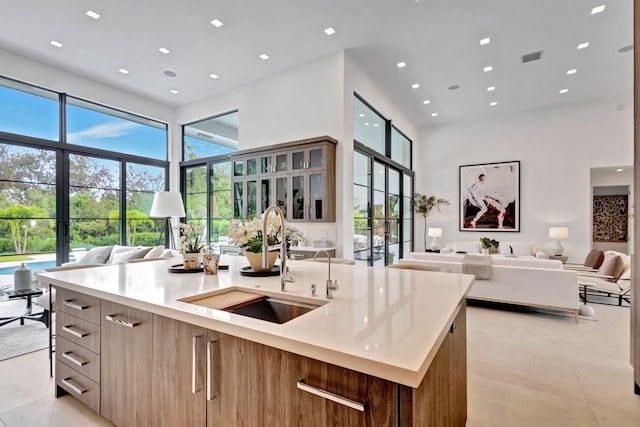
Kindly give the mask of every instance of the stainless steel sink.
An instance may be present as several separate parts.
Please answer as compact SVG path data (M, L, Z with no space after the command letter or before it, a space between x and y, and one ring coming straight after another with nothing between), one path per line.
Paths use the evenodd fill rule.
M270 297L265 298L254 301L247 304L227 309L225 311L275 323L281 324L300 316L320 306L292 301L286 301Z

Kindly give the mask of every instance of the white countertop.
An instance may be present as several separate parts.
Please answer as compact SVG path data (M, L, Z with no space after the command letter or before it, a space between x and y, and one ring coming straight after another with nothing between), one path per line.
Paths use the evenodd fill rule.
M167 273L168 261L157 261L43 273L37 274L41 282L80 292L221 332L417 388L425 374L473 280L473 276L423 271L343 265L331 265L331 277L338 280L339 288L332 301L325 298L325 284L327 276L327 264L304 261L287 262L296 283L288 283L285 298L329 302L323 306L283 324L278 324L184 302L178 300L201 294L215 294L234 287L271 295L281 294L279 277L247 277L239 274L239 268L248 265L244 257L223 255L220 264L229 264L229 270L219 270L217 276L200 273ZM317 284L317 297L310 297L311 282Z

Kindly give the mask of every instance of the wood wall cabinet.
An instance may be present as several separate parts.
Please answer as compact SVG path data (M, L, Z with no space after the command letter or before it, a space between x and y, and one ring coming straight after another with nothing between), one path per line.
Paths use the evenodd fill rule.
M266 147L257 150L241 151L232 155L233 171L233 181L234 219L258 217L269 205L276 204L282 208L289 221L335 222L335 140L327 137L323 137Z
M152 419L151 403L152 391L152 357L153 317L151 313L103 300L101 306L101 366L102 370L101 381L101 414L106 418L119 427L136 426L150 426Z

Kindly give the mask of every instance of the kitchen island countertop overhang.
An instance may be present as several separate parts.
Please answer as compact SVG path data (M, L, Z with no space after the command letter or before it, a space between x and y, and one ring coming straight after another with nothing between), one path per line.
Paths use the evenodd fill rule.
M199 295L212 295L232 288L293 299L311 299L325 303L324 295L328 264L303 261L290 262L290 274L296 281L287 285L287 292L281 294L279 277L247 277L240 274L240 268L246 265L244 257L224 256L220 263L229 265L229 270L219 270L217 275L168 273L169 261L114 265L85 269L40 273L36 276L41 284L64 288L231 335L381 378L414 388L419 386L458 312L473 281L473 276L456 274L339 264L331 266L331 277L337 278L340 288L327 303L282 325L181 301ZM311 284L317 284L317 297L310 297Z

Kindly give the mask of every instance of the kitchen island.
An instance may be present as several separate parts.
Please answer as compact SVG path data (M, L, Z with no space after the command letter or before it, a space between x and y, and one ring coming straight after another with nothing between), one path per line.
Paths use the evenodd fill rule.
M118 425L464 425L466 418L466 340L465 295L472 281L472 276L408 270L332 265L331 274L341 287L330 301L324 298L328 264L299 261L290 263L290 275L296 279L281 293L279 277L246 277L239 270L247 264L243 257L227 256L220 262L230 266L216 275L167 273L168 263L162 261L43 273L38 276L41 283L56 286L57 337L56 370L57 393L69 392ZM231 290L251 292L319 306L307 313L285 323L277 324L193 303ZM311 297L311 284L316 284L317 296Z

